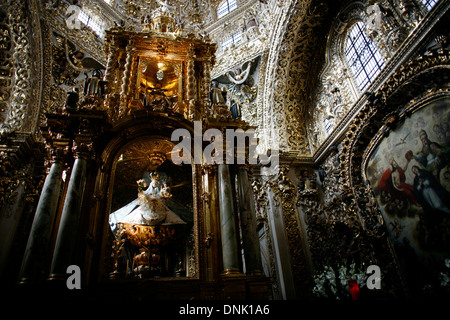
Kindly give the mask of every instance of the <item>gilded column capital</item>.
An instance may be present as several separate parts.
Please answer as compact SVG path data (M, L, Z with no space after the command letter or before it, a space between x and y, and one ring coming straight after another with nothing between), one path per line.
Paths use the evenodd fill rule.
M50 165L56 162L65 163L67 163L71 152L71 149L69 144L60 146L56 146L52 144L46 142L45 147L45 148L47 152L46 163L46 167L50 168Z
M68 124L63 117L47 117L47 126L41 128L41 132L44 139L44 147L46 152L46 156L45 163L47 173L48 173L52 164L57 162L66 164L70 161L71 153L71 141L70 134L68 128Z
M88 140L89 141L76 141L75 139L72 149L73 154L75 159L91 159L95 158L95 150L93 146L93 142Z

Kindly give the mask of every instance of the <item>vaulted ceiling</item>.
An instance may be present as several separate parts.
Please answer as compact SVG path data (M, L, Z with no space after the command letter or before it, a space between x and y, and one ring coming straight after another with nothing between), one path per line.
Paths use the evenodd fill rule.
M311 155L306 126L313 93L316 89L318 76L324 63L326 43L331 24L339 11L344 0L237 0L237 9L218 20L216 12L222 0L112 0L112 7L103 0L79 0L78 4L89 14L96 14L107 23L107 29L121 22L130 27L142 27L141 20L144 14L162 6L166 6L175 12L175 17L186 28L199 33L210 33L214 36L213 41L220 40L220 34L241 28L243 22L250 16L255 17L264 34L260 41L251 43L245 52L230 50L222 53L215 68L224 73L229 68L234 68L257 55L261 56L261 65L257 87L257 105L254 106L258 115L254 125L258 126L262 143L267 148L278 148L307 157ZM62 58L68 54L64 48L75 44L77 50L72 50L75 55L79 49L84 52L84 59L91 58L106 66L106 54L103 48L102 37L91 32L84 26L79 30L71 29L66 26L67 8L73 1L55 0L42 0L37 2L38 13L32 21L42 33L41 40L43 44L33 48L42 48L42 59L44 74L32 73L41 77L41 90L32 90L43 94L38 117L42 117L43 112L50 112L57 107L57 102L64 99L65 91L58 87L53 75L51 66L61 66L55 57L51 58L59 48L63 51ZM38 125L39 121L35 117L32 122ZM53 43L59 36L62 41ZM219 66L223 62L227 68ZM238 61L235 65L229 61Z
M212 30L220 38L220 32L232 28L229 23L239 23L235 16L243 16L251 11L252 7L259 8L263 2L270 11L270 31L263 50L268 56L266 69L262 70L265 86L258 89L258 94L262 97L258 106L262 127L260 131L267 136L266 146L294 152L308 157L311 153L307 135L306 122L310 118L309 111L312 97L317 85L318 76L323 65L328 34L333 21L345 0L291 0L287 1L267 0L237 0L238 8L227 16L217 20L216 11L222 0L172 0L168 1L154 0L115 0L114 8L125 20L125 24L139 26L144 15L162 6L167 6L183 24L185 28L202 33ZM220 62L228 63L236 57L226 57L234 54L230 50ZM262 21L261 13L257 12L260 22ZM223 69L220 65L216 65L216 69ZM89 0L94 3L102 0ZM278 146L268 141L279 143Z
M141 17L150 12L162 6L166 6L171 10L175 11L179 19L185 22L187 26L192 26L203 27L213 22L213 12L221 0L172 0L168 1L156 0L116 0L114 6L119 12L128 18L130 22L140 23Z
M323 1L311 0L309 1L292 1L291 5L287 8L284 16L280 17L279 29L274 31L273 40L273 45L270 49L268 65L266 76L273 79L267 83L264 93L265 97L264 106L267 113L266 122L266 128L272 128L271 136L280 136L280 149L294 152L300 155L307 155L311 153L307 136L306 122L309 118L309 105L312 101L312 95L317 85L318 76L324 63L327 38L331 24L339 11L342 1Z

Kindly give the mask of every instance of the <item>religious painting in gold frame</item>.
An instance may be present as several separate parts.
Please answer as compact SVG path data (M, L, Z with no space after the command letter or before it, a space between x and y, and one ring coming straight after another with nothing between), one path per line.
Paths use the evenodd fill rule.
M448 231L450 226L450 97L447 96L423 102L412 107L415 111L398 124L389 134L380 137L369 156L365 170L366 178L372 187L382 215L398 255L398 259L409 282L420 288L434 281L439 288L439 275L432 270L441 270L445 267L444 261L449 258L450 239Z

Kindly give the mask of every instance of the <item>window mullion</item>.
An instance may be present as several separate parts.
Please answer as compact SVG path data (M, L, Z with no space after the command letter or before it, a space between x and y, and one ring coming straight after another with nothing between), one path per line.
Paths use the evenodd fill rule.
M371 83L381 70L384 64L384 61L381 57L376 47L367 36L364 31L364 22L357 22L349 34L347 41L347 45L345 54L348 61L353 72L354 78L361 91L363 91L367 85Z

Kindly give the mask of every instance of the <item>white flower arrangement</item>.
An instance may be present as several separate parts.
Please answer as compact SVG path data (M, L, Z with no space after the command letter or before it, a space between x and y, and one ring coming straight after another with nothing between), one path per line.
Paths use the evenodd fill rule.
M313 288L313 292L317 297L330 298L334 297L337 300L351 296L348 287L348 280L355 280L360 288L365 287L367 276L361 267L357 270L355 263L353 261L348 268L345 264L339 266L336 270L329 266L325 266L323 272L318 274L313 277L315 282L315 287Z

